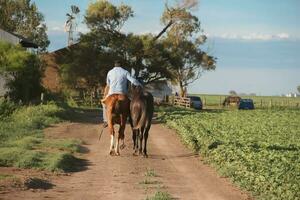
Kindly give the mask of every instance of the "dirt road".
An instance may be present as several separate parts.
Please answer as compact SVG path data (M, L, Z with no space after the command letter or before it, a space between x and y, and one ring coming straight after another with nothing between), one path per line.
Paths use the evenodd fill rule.
M86 113L83 119L75 123L63 123L45 130L46 137L55 138L78 138L84 141L83 149L86 151L83 155L86 166L79 171L72 173L68 176L54 176L50 179L53 187L43 190L32 190L8 192L0 195L0 199L50 199L91 200L108 199L131 200L142 200L153 195L156 191L166 191L175 199L191 200L195 199L199 199L203 200L207 199L215 200L222 199L235 200L248 199L249 197L236 188L225 178L220 178L212 168L202 163L199 157L183 146L175 133L171 130L159 124L153 124L150 132L148 148L149 158L135 157L132 154L132 149L131 134L128 126L126 130L126 148L121 151L121 156L117 157L108 156L110 139L107 130L104 132L100 141L98 141L100 130L99 120L96 116L95 112Z

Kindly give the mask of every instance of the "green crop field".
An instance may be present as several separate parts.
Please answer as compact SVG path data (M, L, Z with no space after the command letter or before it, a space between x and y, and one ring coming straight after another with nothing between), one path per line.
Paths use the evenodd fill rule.
M259 109L250 111L228 110L210 110L198 112L191 110L187 110L167 107L160 110L160 115L167 125L176 130L186 144L203 156L205 160L217 168L221 175L229 177L237 184L241 187L249 191L258 199L300 199L300 109Z
M300 97L294 98L275 96L240 96L241 98L248 99L248 98L253 99L256 108L257 107L299 107L300 109ZM206 107L216 106L220 106L220 105L228 95L217 95L199 94L193 94L196 96L200 96L203 102Z

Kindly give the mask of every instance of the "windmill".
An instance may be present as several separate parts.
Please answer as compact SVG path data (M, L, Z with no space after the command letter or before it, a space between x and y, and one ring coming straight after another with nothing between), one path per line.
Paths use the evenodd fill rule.
M65 30L68 34L68 46L71 46L74 42L74 35L73 35L77 25L76 20L77 15L79 14L80 10L77 6L73 5L71 7L71 13L67 13L66 15L67 17L67 21L65 23L65 27L64 25Z

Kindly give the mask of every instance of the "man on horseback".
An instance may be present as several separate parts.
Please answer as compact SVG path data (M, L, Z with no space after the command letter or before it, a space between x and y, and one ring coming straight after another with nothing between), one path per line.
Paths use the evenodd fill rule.
M130 101L127 95L128 91L127 85L128 81L137 86L141 84L129 74L130 73L121 67L119 62L116 62L114 68L108 72L107 77L107 84L104 93L104 97L106 97L102 100L103 106L103 119L104 123L103 124L104 128L108 126L109 131L111 138L111 142L109 154L112 155L120 155L119 150L125 147L124 140L124 134L127 118L130 114ZM115 146L115 135L114 124L120 124L119 128L117 140ZM119 142L121 140L123 144L120 147Z
M128 81L137 86L141 86L141 84L136 79L132 77L128 71L122 68L119 61L116 61L115 64L114 68L109 71L107 75L106 86L104 92L104 98L101 103L103 103L108 96L114 94L123 94L127 96L128 94ZM102 104L103 105L103 126L106 127L108 126L107 122L106 109L106 105Z

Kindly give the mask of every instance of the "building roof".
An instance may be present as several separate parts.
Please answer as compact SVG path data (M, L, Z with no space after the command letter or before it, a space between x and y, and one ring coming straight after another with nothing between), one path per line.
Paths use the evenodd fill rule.
M3 40L7 42L15 44L19 44L23 47L28 48L38 48L38 45L32 42L26 38L18 34L7 31L4 30L0 28L0 40Z

